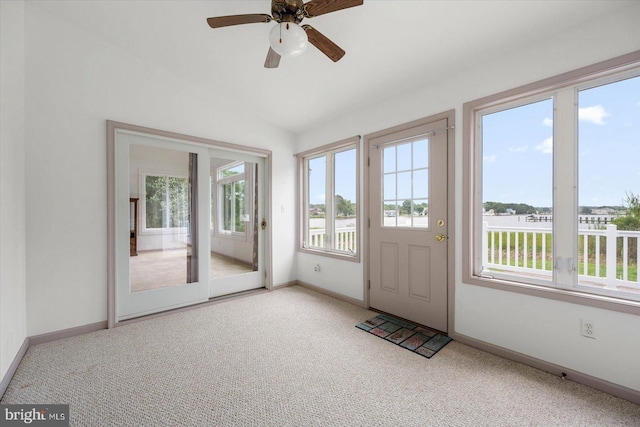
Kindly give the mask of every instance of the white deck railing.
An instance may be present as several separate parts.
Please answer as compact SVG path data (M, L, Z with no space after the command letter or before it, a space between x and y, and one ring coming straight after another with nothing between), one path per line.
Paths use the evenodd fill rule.
M356 227L344 227L335 229L335 238L334 236L335 246L333 249L349 252L356 252ZM309 232L309 238L308 247L325 248L326 242L326 229L311 229Z
M623 286L640 289L640 274L636 273L635 277L629 276L629 266L633 264L640 266L640 231L618 231L616 225L609 224L600 230L582 229L578 231L579 238L578 261L576 268L579 283L598 285L613 289ZM483 222L483 248L482 259L484 268L496 270L551 276L553 263L551 249L552 229L548 227L533 228L489 226L487 222ZM603 272L601 265L606 266Z

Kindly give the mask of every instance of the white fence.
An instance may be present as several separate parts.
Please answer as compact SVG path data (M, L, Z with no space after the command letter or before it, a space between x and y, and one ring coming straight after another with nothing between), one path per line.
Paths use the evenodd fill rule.
M602 230L578 229L579 240L578 259L575 268L578 273L578 282L615 289L621 286L640 290L640 278L636 267L640 265L640 231L618 231L616 226L609 224ZM548 227L532 228L497 226L489 226L487 222L483 222L483 250L482 259L485 269L499 270L551 277L553 265L551 249L552 229ZM629 267L635 263L636 273L634 278L629 273ZM605 265L604 272L600 266Z
M356 227L344 227L336 229L334 238L335 244L333 249L349 252L357 252L356 243ZM311 229L309 232L309 238L308 247L314 247L325 248L327 238L325 229Z

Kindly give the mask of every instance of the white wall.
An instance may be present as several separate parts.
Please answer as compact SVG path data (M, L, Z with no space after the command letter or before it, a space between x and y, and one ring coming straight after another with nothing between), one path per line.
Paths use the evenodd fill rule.
M466 102L640 49L640 3L636 3L581 27L551 37L533 46L523 46L518 52L505 52L501 57L487 58L482 64L473 64L442 81L421 82L422 87L374 106L368 107L322 127L301 135L297 151L302 151L357 134L365 134L452 109L456 110L456 142L455 205L462 207L462 105ZM462 283L462 264L456 262L455 329L458 333L547 361L640 391L640 374L637 356L640 352L640 317L474 286ZM309 283L349 296L362 295L362 266L305 254L298 254L297 275ZM580 336L580 318L587 317L598 326L598 339L590 340ZM456 261L462 259L462 210L456 209L455 216ZM331 267L323 269L322 276L315 277L310 273L317 262ZM344 280L344 274L352 274L353 280Z
M8 2L0 1L0 379L3 378L27 335L26 283L25 274L25 203L24 142L25 107L24 96L25 87L24 66L25 59L24 44L24 3L20 1Z
M278 189L273 195L272 225L278 251L274 261L273 277L275 285L293 280L295 260L294 231L291 226L294 221L295 166L293 160L294 136L253 117L224 109L224 100L216 100L214 95L110 44L40 9L37 4L27 3L25 9L26 91L26 125L27 187L26 214L28 335L35 335L106 320L107 223L106 210L106 123L107 119L249 146L273 150L273 180Z

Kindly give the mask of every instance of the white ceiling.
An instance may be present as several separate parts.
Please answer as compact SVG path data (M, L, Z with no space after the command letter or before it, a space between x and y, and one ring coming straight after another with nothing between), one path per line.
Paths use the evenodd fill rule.
M264 69L263 65L268 49L268 34L274 23L211 29L206 22L206 17L250 13L270 13L270 0L238 1L172 1L168 0L146 1L47 1L30 2L71 24L76 25L117 46L197 86L210 95L213 102L252 117L257 117L295 133L303 132L363 106L379 103L392 96L437 82L460 69L516 52L518 48L559 34L571 27L596 19L607 12L634 2L605 0L533 1L437 1L365 0L365 5L305 20L348 52L341 61L335 64L312 46L299 58L283 58L278 69Z

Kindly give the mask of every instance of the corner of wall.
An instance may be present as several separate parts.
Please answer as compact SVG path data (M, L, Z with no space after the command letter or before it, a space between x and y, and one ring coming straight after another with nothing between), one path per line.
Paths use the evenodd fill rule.
M26 287L26 270L25 185L25 46L24 39L25 5L23 0L9 2L0 1L0 208L0 380L8 376L27 340Z

